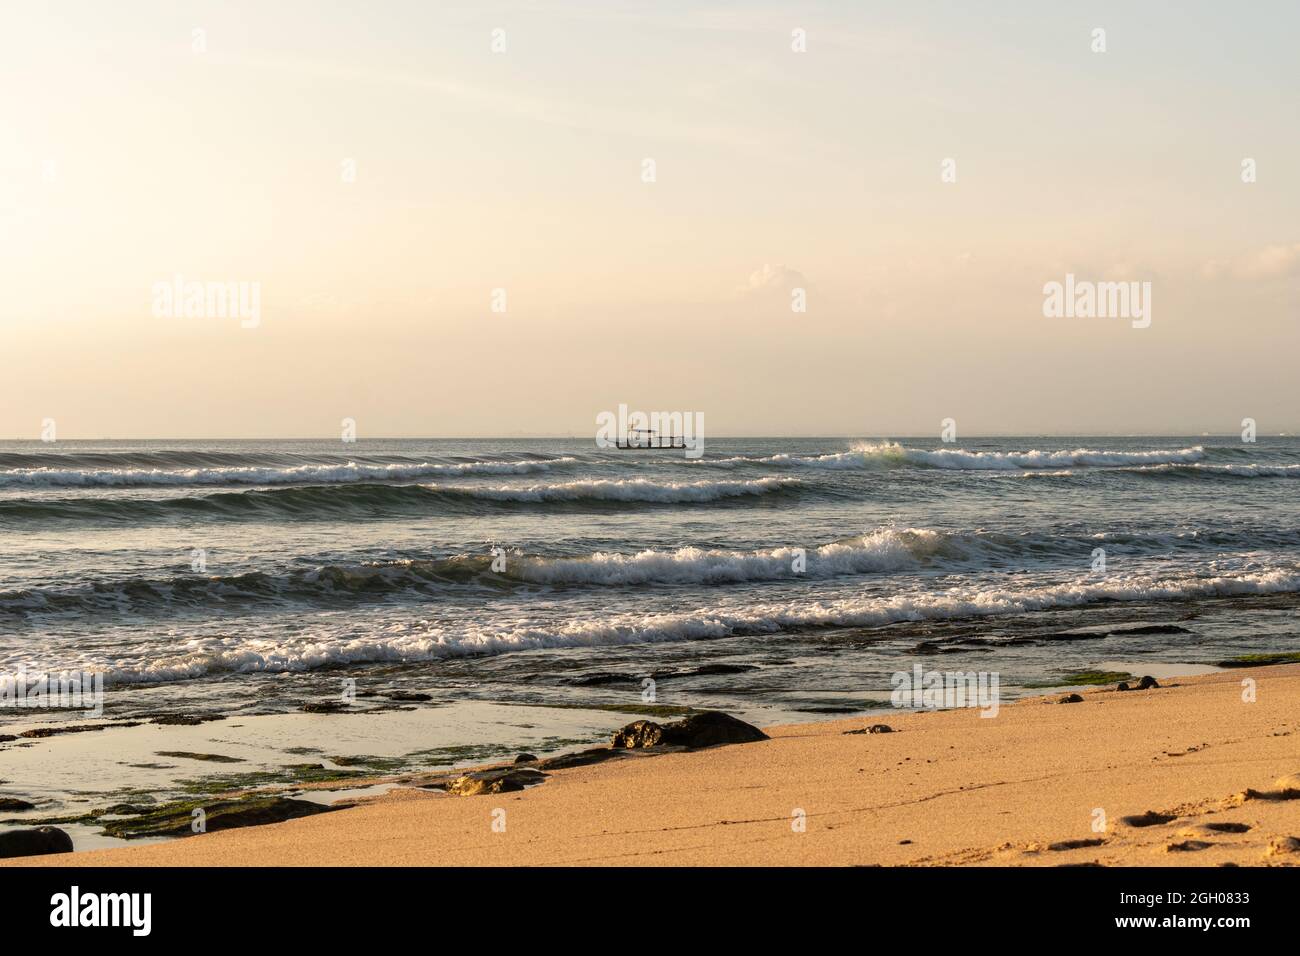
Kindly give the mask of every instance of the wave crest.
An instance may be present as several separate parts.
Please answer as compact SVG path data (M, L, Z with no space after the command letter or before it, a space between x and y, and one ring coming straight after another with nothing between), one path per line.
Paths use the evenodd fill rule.
M905 465L954 470L997 470L1060 469L1074 467L1117 467L1148 464L1194 463L1204 459L1206 454L1203 445L1174 450L1155 450L1132 452L1121 452L1080 449L1063 451L989 452L968 451L960 449L944 450L925 450L906 447L894 442L857 444L853 450L867 460L886 465Z
M552 466L573 464L577 458L561 457L544 461L482 461L451 463L387 464L309 464L291 467L260 467L250 466L173 469L142 468L62 469L47 467L0 470L0 487L119 487L323 484L410 479L440 475L516 475L548 471Z

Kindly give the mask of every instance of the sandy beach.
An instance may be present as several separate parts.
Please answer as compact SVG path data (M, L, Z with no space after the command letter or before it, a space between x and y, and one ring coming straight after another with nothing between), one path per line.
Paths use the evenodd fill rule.
M1167 681L1156 690L1121 692L1109 688L1083 692L1078 703L1059 704L1064 692L1004 705L993 719L973 709L909 713L767 729L771 740L554 770L542 783L521 792L468 796L404 787L345 810L271 825L223 831L148 845L8 861L8 865L218 865L1063 865L1295 865L1300 857L1300 665L1242 669ZM891 733L850 733L882 722Z

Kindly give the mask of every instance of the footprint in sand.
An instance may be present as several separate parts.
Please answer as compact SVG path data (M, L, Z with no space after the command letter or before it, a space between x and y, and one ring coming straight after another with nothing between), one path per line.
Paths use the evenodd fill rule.
M1171 843L1164 848L1165 852L1192 852L1206 849L1214 845L1213 843L1192 839Z
M1282 801L1300 799L1300 773L1293 773L1278 778L1274 783L1275 789L1267 791L1259 791L1249 788L1221 801L1220 809L1231 809L1242 805L1249 801L1256 800Z
M1213 822L1198 824L1180 832L1179 836L1194 838L1201 836L1213 836L1228 833L1238 834L1247 832L1252 829L1252 825L1244 823L1226 822Z
M1002 852L1011 851L1026 855L1034 855L1046 851L1056 852L1095 847L1102 845L1106 842L1106 838L1090 838L1086 839L1073 839L1049 843L1031 842L1017 848L1010 844L1004 844L995 849Z
M1047 846L1048 851L1061 851L1100 846L1106 842L1104 838L1092 838L1090 839L1078 839L1054 842Z
M1300 853L1300 840L1292 836L1281 836L1273 839L1265 852L1265 857L1270 857Z
M1156 811L1149 810L1142 814L1122 817L1121 822L1132 827L1147 827L1169 823L1177 818L1176 815L1160 813Z

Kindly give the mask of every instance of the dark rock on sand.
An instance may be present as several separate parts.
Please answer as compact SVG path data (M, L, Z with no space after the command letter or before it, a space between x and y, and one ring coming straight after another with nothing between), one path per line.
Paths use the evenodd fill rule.
M1137 684L1132 686L1126 682L1120 682L1117 686L1117 691L1145 690L1157 688L1161 687L1156 680L1148 675L1140 678Z
M13 741L19 739L16 735L0 734L0 743Z
M180 836L193 834L194 810L203 810L204 829L209 832L240 827L267 824L330 811L339 808L308 801L275 796L258 798L207 801L187 800L147 808L145 812L120 820L103 821L104 835L127 839L161 836Z
M73 843L71 837L63 830L52 827L14 830L0 833L0 858L8 858L73 852Z
M626 725L614 734L611 741L611 747L627 749L656 746L664 742L664 726L652 721L644 720L639 720Z
M624 727L613 735L611 747L628 749L666 745L678 745L690 748L698 748L729 744L751 742L769 739L761 730L745 722L719 711L706 711L671 723L662 725L651 721L639 720Z
M671 670L662 670L649 673L614 672L600 671L565 678L561 682L574 686L601 686L615 684L639 685L641 681L648 677L656 681L661 681L678 678L726 675L741 673L757 669L757 665L743 664L711 663L694 668Z
M157 756L182 759L188 759L207 762L222 763L239 763L244 762L243 758L231 757L226 755L179 751L155 752Z
M885 724L874 724L867 727L844 732L845 735L871 734L893 733L893 728Z
M348 709L349 705L341 701L321 701L319 702L311 702L303 705L301 709L305 712L319 714L329 714L342 712Z
M534 755L530 753L521 753L516 756L514 762L515 764L536 762L539 759Z
M599 763L612 759L620 758L624 755L617 750L604 747L600 747L549 758L536 763L538 768L544 770L562 769Z
M27 801L14 798L0 798L0 811L22 811L36 808L35 805Z
M1059 698L1056 702L1059 704L1067 704L1083 702L1084 698L1080 694L1071 693Z
M139 725L140 721L124 721L108 724L59 726L53 727L40 727L20 733L19 737L36 739L45 738L57 735L98 731L104 730L113 727L133 727Z
M224 715L176 714L160 714L151 716L151 722L158 725L179 726L194 726L207 722L218 721L227 719Z
M471 772L449 782L445 787L448 793L464 796L495 794L519 791L543 781L547 775L535 769L511 768Z

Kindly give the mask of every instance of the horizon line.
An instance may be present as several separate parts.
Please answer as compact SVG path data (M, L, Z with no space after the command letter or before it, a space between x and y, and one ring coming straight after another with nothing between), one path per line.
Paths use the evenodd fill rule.
M519 433L504 435L395 435L358 438L351 442L344 442L334 435L300 436L197 436L191 437L169 436L105 436L62 438L48 442L38 438L0 438L0 443L55 445L72 442L124 442L137 441L160 442L337 442L341 444L360 444L366 442L416 441L518 441L523 440L570 441L583 440L586 436L574 434ZM1028 438L1177 438L1184 439L1240 437L1240 431L1218 432L1166 432L1162 431L1116 432L1081 431L1077 432L1029 432L973 433L958 437L954 443L969 439ZM940 439L939 435L894 432L886 434L848 433L832 434L719 434L705 437L716 439L773 439L830 440L859 439L863 440ZM1258 438L1299 437L1290 430L1274 433L1258 433Z

